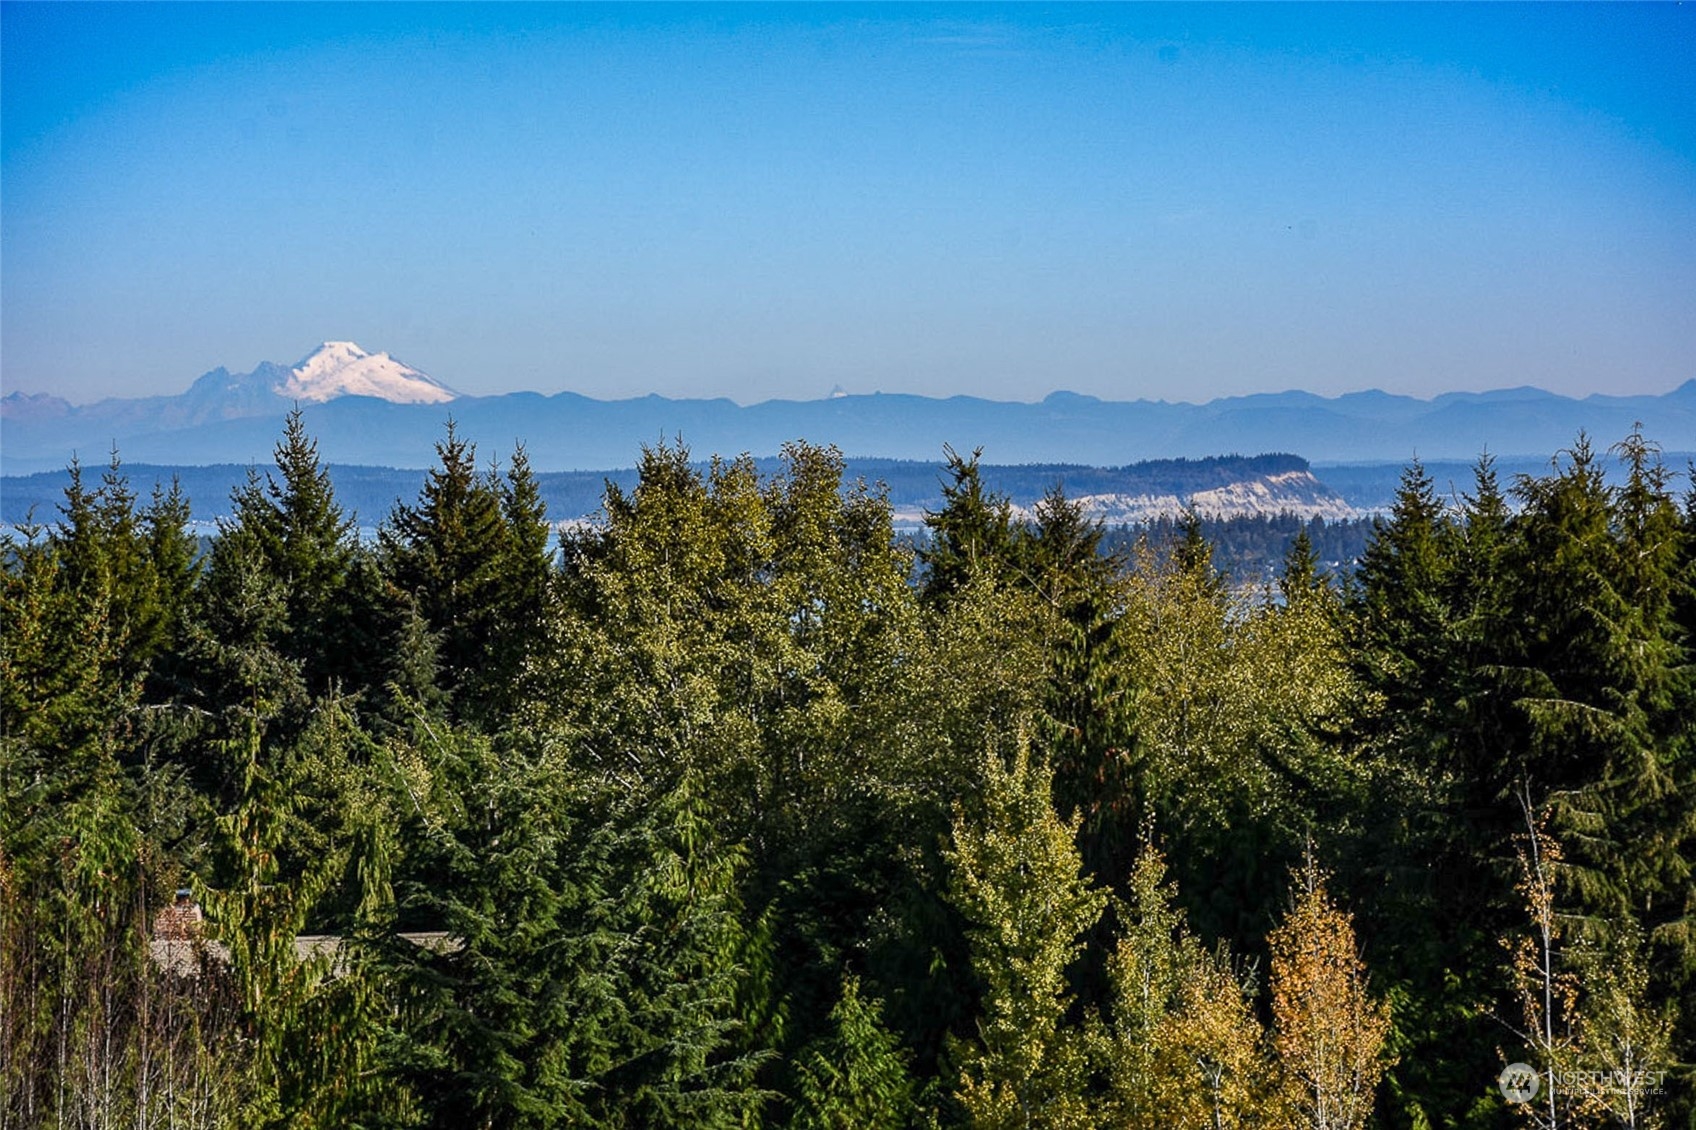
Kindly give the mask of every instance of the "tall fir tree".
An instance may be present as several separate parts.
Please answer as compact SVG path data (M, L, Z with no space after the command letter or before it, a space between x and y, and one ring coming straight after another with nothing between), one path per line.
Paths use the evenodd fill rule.
M1177 538L1172 547L1172 557L1175 568L1178 572L1208 579L1212 583L1222 585L1224 578L1218 577L1213 557L1213 548L1205 533L1203 518L1193 503L1187 503L1178 520Z
M336 501L329 471L320 461L316 442L308 433L298 405L287 415L283 435L274 449L275 471L267 470L262 479L255 469L231 497L234 512L213 549L214 559L232 530L250 540L259 557L260 567L276 582L284 600L286 629L278 644L283 653L299 664L308 689L318 694L347 679L358 657L350 655L342 634L346 620L337 614L352 562L354 522Z
M1651 449L1637 436L1622 446L1627 481L1617 494L1609 489L1588 444L1581 439L1558 474L1518 484L1522 508L1512 615L1522 679L1518 703L1526 718L1522 774L1555 800L1555 830L1570 842L1566 872L1585 911L1604 920L1631 914L1652 929L1682 916L1679 897L1688 891L1693 824L1688 785L1691 779L1690 683L1680 629L1671 615L1679 537L1678 514Z
M951 480L942 484L943 508L925 515L930 541L919 554L926 571L922 590L929 601L943 601L966 586L973 577L1003 578L1019 571L1018 543L1008 498L984 487L980 466L981 447L965 457L945 445L946 470Z
M507 536L499 570L498 600L503 623L490 658L491 668L482 693L496 695L499 713L511 711L523 698L521 683L527 668L542 645L555 570L553 536L539 484L523 444L516 445L498 489Z
M150 550L148 531L135 508L136 498L115 452L93 491L84 486L81 468L73 462L61 521L50 536L58 566L59 588L73 605L92 598L105 602L104 618L115 647L117 661L127 678L142 676L167 642L161 629L165 616Z
M442 689L458 715L493 725L509 701L512 665L523 657L529 635L513 603L527 584L534 588L534 578L525 579L526 567L514 559L513 529L507 524L498 477L477 470L475 445L461 437L450 419L444 439L436 444L439 464L430 471L415 505L398 504L379 534L383 567L392 584L412 599L435 635ZM510 499L511 507L533 509L521 517L531 553L539 519L533 483L526 479Z
M1286 551L1278 581L1279 596L1288 604L1308 598L1326 587L1326 583L1320 574L1318 558L1306 528L1301 528L1296 534Z
M201 565L195 538L187 530L192 508L175 477L168 491L156 483L148 508L141 514L154 583L156 612L149 625L153 662L150 674L150 697L156 700L168 699L182 684L181 658L186 641L187 622Z
M1041 713L1053 762L1055 803L1063 814L1082 814L1083 848L1086 864L1099 881L1112 883L1128 866L1136 819L1134 777L1137 756L1135 695L1125 637L1118 624L1124 604L1123 572L1127 564L1120 556L1103 551L1103 525L1086 517L1083 506L1056 486L1036 505L1035 525L1024 538L1028 567L1020 580L1032 592L1041 611L1049 669Z
M1478 463L1473 494L1458 520L1437 497L1431 477L1416 459L1405 469L1389 520L1377 522L1346 598L1352 663L1364 692L1355 735L1374 774L1353 848L1357 890L1377 892L1363 902L1363 938L1392 995L1415 1003L1393 1015L1401 1058L1387 1070L1389 1118L1488 1127L1497 1116L1488 1101L1459 1100L1472 1080L1469 1064L1489 1056L1498 1038L1490 1012L1496 931L1512 904L1500 869L1494 864L1513 825L1509 814L1499 811L1507 753L1492 722L1513 713L1500 669L1507 648L1501 557L1508 550L1507 509L1488 458Z

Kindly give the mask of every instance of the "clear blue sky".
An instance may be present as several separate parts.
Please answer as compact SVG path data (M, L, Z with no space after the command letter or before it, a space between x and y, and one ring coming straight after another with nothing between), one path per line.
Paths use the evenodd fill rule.
M1184 399L1302 386L1326 394L1373 387L1420 395L1530 383L1566 393L1666 391L1696 372L1696 5L869 6L214 5L6 3L0 13L0 379L6 391L54 392L74 401L178 391L206 368L295 360L327 338L387 351L467 392L818 398L832 388L1036 399L1059 387L1108 397Z

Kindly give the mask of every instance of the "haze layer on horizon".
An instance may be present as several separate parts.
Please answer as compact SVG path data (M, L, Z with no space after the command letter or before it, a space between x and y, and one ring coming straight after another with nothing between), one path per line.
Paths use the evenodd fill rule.
M1371 387L1420 396L1531 383L1561 393L1667 391L1696 372L1696 5L674 6L5 3L0 11L0 325L0 380L8 391L50 392L74 401L178 392L205 369L293 361L327 338L387 351L467 394L572 390L592 395L811 399L843 389L1034 400L1058 388L1109 398L1188 400L1297 387L1327 395Z

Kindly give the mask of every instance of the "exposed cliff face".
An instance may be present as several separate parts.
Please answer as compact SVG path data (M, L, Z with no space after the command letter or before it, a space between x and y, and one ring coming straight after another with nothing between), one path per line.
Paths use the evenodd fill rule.
M1008 497L1016 517L1030 521L1044 490L1059 481L1071 499L1081 503L1089 517L1113 525L1143 522L1162 517L1176 517L1192 505L1203 516L1221 518L1288 513L1303 519L1347 520L1364 514L1314 475L1303 459L1287 455L1266 455L1251 457L1227 456L1201 460L1160 460L1115 468L983 466L985 486ZM892 490L897 525L921 525L926 511L941 506L941 496L921 501ZM902 480L880 467L880 474L894 486Z
M1183 496L1171 493L1117 493L1080 496L1088 514L1109 524L1137 522L1182 512L1189 505L1205 516L1224 518L1286 512L1305 518L1344 519L1356 517L1359 512L1305 469L1252 478Z

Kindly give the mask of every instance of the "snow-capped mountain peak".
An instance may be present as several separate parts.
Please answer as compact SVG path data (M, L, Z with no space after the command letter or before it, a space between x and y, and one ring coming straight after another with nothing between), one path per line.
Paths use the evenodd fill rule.
M308 403L324 402L341 396L374 397L395 403L414 404L444 403L456 399L456 393L424 373L394 359L387 353L368 353L351 341L326 342L286 372L287 378L273 389L280 396Z

